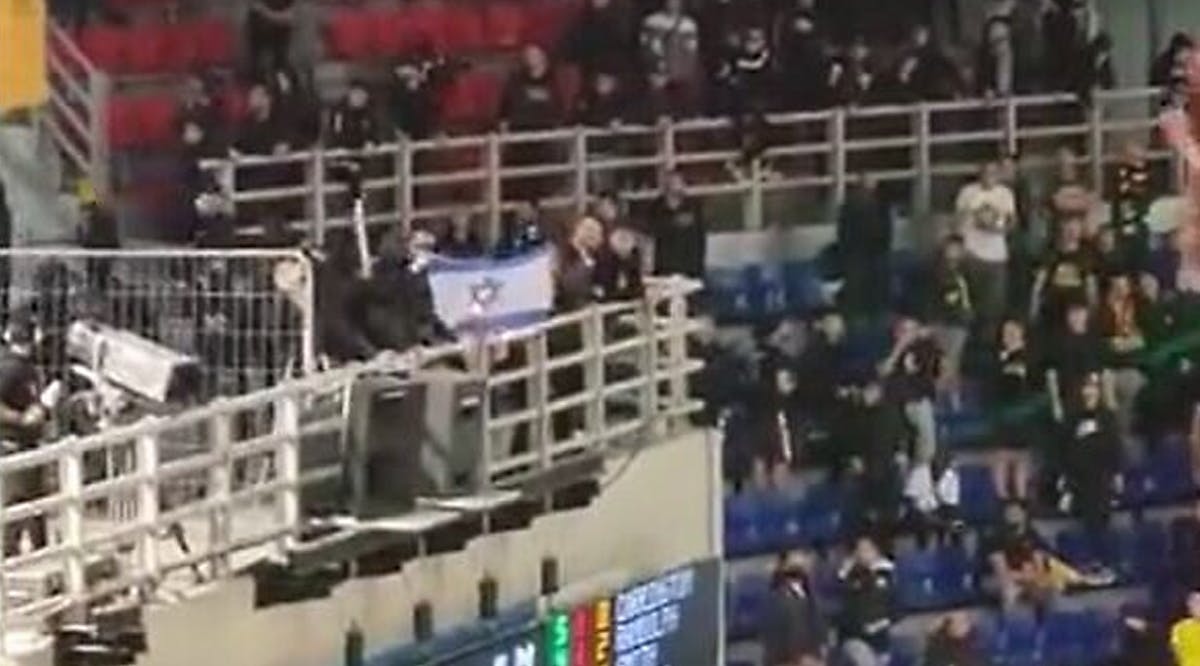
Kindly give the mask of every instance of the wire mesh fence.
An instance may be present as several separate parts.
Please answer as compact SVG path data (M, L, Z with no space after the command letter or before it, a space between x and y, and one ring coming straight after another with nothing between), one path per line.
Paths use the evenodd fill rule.
M33 323L36 333L35 359L46 380L69 375L66 332L73 321L92 320L145 337L182 354L194 356L203 368L199 400L249 392L310 369L312 332L311 265L302 253L292 251L250 250L224 251L183 250L159 251L97 251L62 248L22 248L0 252L0 310L6 322L24 320ZM283 262L299 268L301 288L282 289L274 277Z

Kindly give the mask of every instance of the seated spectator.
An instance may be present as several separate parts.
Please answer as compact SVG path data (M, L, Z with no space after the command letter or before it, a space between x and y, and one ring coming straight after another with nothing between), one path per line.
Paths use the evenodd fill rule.
M849 662L856 665L882 663L890 648L892 623L894 615L894 564L882 555L879 548L871 538L864 536L856 539L853 552L839 570L838 577L841 587L842 607L838 623L838 634L841 652Z
M1114 499L1120 483L1121 451L1115 416L1103 401L1101 381L1098 375L1092 375L1080 386L1076 406L1068 413L1061 440L1065 489L1060 500L1060 509L1070 512L1080 518L1087 534L1099 553L1107 529Z
M1200 665L1200 591L1193 591L1187 596L1186 609L1186 616L1174 624L1171 629L1170 642L1177 666L1195 666Z
M483 256L484 252L483 244L475 230L472 217L468 211L460 210L451 215L437 240L436 253L453 258L469 258Z
M250 5L246 21L248 52L252 72L261 74L289 66L292 36L296 23L296 0L254 0Z
M910 523L916 532L917 542L920 547L925 547L934 541L943 544L960 541L963 526L960 511L960 482L958 474L947 453L941 451L932 462L918 462L910 468L904 490L904 496L908 503Z
M927 640L923 666L983 666L989 662L987 657L981 652L975 631L969 615L961 610L947 615L937 626Z
M653 88L661 90L671 99L670 106L674 111L686 113L696 109L703 73L700 58L700 36L698 22L687 13L684 0L663 0L662 9L646 16L642 23L640 31L640 43L643 62Z
M1069 411L1074 410L1081 394L1081 388L1093 376L1100 376L1102 396L1111 396L1111 375L1107 351L1101 339L1093 329L1089 310L1085 304L1075 303L1067 307L1065 330L1052 339L1045 358L1046 376L1046 386L1055 420L1061 423Z
M937 382L941 374L942 354L929 329L912 317L902 317L893 327L893 345L891 351L879 365L879 375L886 383L889 399L902 406L913 437L913 448L908 454L915 463L931 463L938 452L937 425L934 412Z
M605 250L599 253L595 270L595 276L603 300L614 301L640 299L644 292L642 275L643 269L643 262L640 249L637 244L637 238L631 229L621 226L614 226L609 233Z
M993 583L1004 610L1012 610L1022 601L1030 603L1040 609L1045 609L1072 583L1079 579L1079 574L1049 552L1044 538L1034 530L1024 506L1016 502L1009 502L1004 509L1002 522L987 535L980 548L986 555Z
M648 232L654 240L654 274L659 275L679 275L696 279L703 279L707 241L706 228L699 203L687 195L687 185L681 172L673 171L665 176L663 194L652 204L647 216Z
M931 277L929 293L925 310L929 319L934 340L943 353L942 374L940 381L940 393L949 397L952 409L958 411L961 406L961 381L962 361L974 320L974 305L965 266L965 251L961 235L951 235L943 241Z
M578 66L584 78L588 79L601 72L625 72L630 70L634 45L632 32L627 12L612 0L588 0L573 26L568 31L563 44L563 56L565 60Z
M902 58L894 75L900 92L900 99L907 102L948 100L956 98L962 91L961 75L957 66L932 37L929 26L919 25L913 29L910 43L907 51Z
M988 391L990 408L992 413L992 433L998 448L993 459L993 481L998 494L1002 499L1023 501L1028 497L1031 475L1028 451L1040 440L1038 423L1041 417L1042 389L1036 373L1036 361L1028 345L1024 324L1018 319L1008 319L1001 326L998 344L991 363Z
M827 619L818 603L812 588L810 574L812 553L800 551L789 551L778 556L772 578L771 590L760 625L760 641L762 645L764 666L820 666L824 664L828 633Z
M345 98L332 112L330 123L330 143L333 147L357 150L369 147L377 141L379 134L369 91L364 83L360 81L352 82Z
M1130 444L1135 441L1134 424L1134 409L1140 393L1145 386L1146 380L1140 367L1146 349L1147 341L1143 328L1145 320L1141 304L1130 277L1126 275L1116 275L1110 279L1107 295L1101 305L1099 316L1099 330L1105 341L1109 356L1108 366L1112 369L1116 424L1120 441Z
M1094 255L1083 239L1083 222L1078 218L1071 218L1061 223L1054 246L1043 260L1035 278L1031 303L1031 314L1043 335L1052 336L1059 332L1066 312L1072 304L1087 304L1096 302L1099 288L1095 275Z

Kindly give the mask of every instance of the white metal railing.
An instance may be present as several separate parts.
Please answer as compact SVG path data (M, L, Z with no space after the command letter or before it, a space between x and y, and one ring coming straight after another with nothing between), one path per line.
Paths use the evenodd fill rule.
M73 320L91 319L131 331L200 360L203 370L201 399L248 392L315 369L313 281L312 263L304 253L292 250L197 250L193 249L113 250L87 250L65 247L28 247L0 251L0 302L8 313L28 313L46 339L38 348L38 364L47 376L62 377L69 364L64 347L66 330ZM282 262L296 266L296 288L284 292L275 282L275 271Z
M165 417L154 417L0 458L0 518L9 552L0 558L0 598L3 602L2 626L9 627L102 598L143 600L195 582L223 577L260 557L291 552L309 520L300 492L316 484L336 482L343 472L340 459L312 465L309 447L337 447L348 424L343 402L351 385L364 374L399 373L421 382L422 368L467 364L469 381L485 383L480 490L513 487L579 454L598 454L639 437L662 437L686 425L684 417L700 405L688 396L688 374L700 368L687 354L687 337L693 330L686 299L699 285L679 278L652 281L645 299L589 307L495 339L393 355L302 378ZM47 525L49 537L43 545L15 535L36 523ZM243 428L246 418L259 419L265 413L270 423L266 429ZM565 416L573 426L565 436L556 426ZM579 382L561 380L572 372Z
M52 21L47 21L47 74L49 81L49 104L44 120L57 145L73 169L88 176L101 195L106 195L110 186L109 176L111 157L109 148L107 115L113 84L111 77L91 63L67 32Z
M677 167L694 174L692 193L703 197L740 195L749 228L763 225L766 198L776 192L810 193L833 210L859 172L871 171L880 181L908 184L915 213L933 210L938 179L958 179L977 170L979 161L1001 149L1046 155L1067 144L1086 160L1092 183L1103 188L1105 164L1116 158L1128 138L1152 143L1158 89L1098 91L1091 107L1081 105L1075 95L1061 94L829 110L771 116L766 160L753 163L749 177L732 178L723 167L737 157L728 119L706 119L604 128L571 127L539 132L506 133L397 142L356 151L319 149L280 156L238 155L206 162L204 167L239 206L270 205L304 213L293 222L321 236L325 229L350 224L344 185L329 177L333 163L360 158L367 166L368 223L412 223L466 210L482 215L495 235L505 212L523 203L531 182L549 194L541 201L547 208L583 210L592 191L616 185L632 200L655 197L660 172ZM295 183L268 187L248 186L243 175L250 169L288 165L296 175ZM511 148L531 144L541 145L540 160L512 164ZM779 173L767 178L764 169L769 162ZM1153 151L1153 159L1168 159L1168 151Z

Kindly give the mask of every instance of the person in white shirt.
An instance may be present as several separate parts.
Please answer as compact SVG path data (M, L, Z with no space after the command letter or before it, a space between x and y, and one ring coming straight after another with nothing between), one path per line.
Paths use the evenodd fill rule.
M1017 209L1015 196L1012 190L1001 182L998 162L989 162L983 166L978 180L968 184L960 190L956 203L956 220L959 232L963 239L968 261L968 276L977 316L984 337L977 339L993 339L991 333L1004 315L1008 303L1007 290L1009 252L1007 236L1015 224Z
M909 472L904 487L904 497L908 504L909 516L917 536L918 545L925 547L934 535L941 544L954 540L962 527L959 509L961 494L960 477L944 451L940 451L932 462L914 464Z

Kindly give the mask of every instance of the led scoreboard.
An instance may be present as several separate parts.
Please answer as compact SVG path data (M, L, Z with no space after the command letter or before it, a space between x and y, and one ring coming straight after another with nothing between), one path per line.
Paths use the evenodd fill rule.
M720 563L712 560L676 569L628 588L613 596L551 614L544 627L545 637L543 648L546 666L709 666L717 663L720 638L719 616Z

